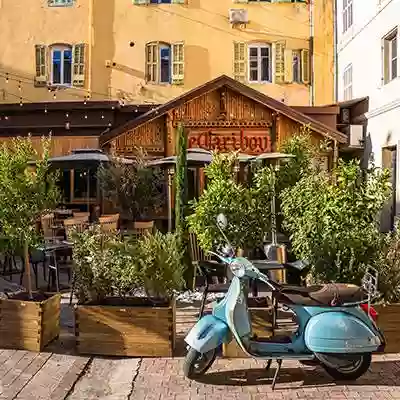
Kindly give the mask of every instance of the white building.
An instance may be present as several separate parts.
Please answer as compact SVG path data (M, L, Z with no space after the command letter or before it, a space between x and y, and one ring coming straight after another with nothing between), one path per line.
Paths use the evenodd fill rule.
M337 34L337 100L342 101L369 96L369 110L366 115L368 123L365 135L365 143L367 151L371 151L376 165L392 168L396 190L394 196L392 215L400 215L400 61L398 61L399 47L400 15L400 0L336 0Z

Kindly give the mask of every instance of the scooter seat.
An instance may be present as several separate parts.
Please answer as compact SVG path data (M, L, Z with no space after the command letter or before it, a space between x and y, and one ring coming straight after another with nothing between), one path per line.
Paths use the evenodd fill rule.
M281 287L275 294L278 301L284 304L293 304L309 306L330 306L328 307L339 306L348 303L355 303L365 300L366 294L364 290L356 285L346 284L332 284L318 285L306 287L288 286L286 285Z

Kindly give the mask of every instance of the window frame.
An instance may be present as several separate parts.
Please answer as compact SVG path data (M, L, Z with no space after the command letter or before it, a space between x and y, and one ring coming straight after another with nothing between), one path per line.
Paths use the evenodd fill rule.
M353 67L352 62L345 67L345 68L343 72L343 100L346 101L351 100L353 97Z
M74 65L74 54L72 45L64 44L55 44L49 46L50 54L50 75L49 79L51 86L68 87L73 87ZM71 75L71 80L68 84L64 82L64 51L71 51L71 72L70 77ZM61 63L60 70L60 83L54 83L54 51L61 51L62 53Z
M273 79L272 60L272 44L268 43L248 43L247 48L247 65L248 69L247 74L248 82L254 84L263 84L272 83ZM251 61L250 51L255 48L257 49L257 70L258 80L251 80L251 73L252 69L250 66ZM268 49L268 80L261 80L262 72L262 60L263 56L261 56L261 49Z
M342 13L342 33L344 34L352 27L354 22L353 9L353 0L343 0Z
M75 0L47 0L47 3L49 7L70 7L74 5L75 4Z
M292 69L293 75L292 79L293 83L302 84L303 84L302 77L302 61L301 50L299 49L295 49L297 50L292 50ZM295 59L297 56L297 69L295 63ZM296 78L296 74L298 75L298 79L294 79Z
M396 27L383 37L383 55L382 59L383 67L383 74L382 79L384 84L387 84L399 77L399 32L398 27ZM393 42L397 43L396 44L396 55L397 56L393 57ZM393 63L395 60L395 74L393 77Z

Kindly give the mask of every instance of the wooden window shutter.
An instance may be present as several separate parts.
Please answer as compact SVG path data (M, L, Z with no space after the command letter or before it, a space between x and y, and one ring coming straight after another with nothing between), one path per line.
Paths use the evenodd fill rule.
M35 57L36 71L35 78L34 82L35 86L46 86L48 79L48 51L47 46L43 45L35 45Z
M301 73L302 81L305 85L310 83L310 57L309 50L307 49L302 49L301 52Z
M150 3L150 0L133 0L133 4L135 5L139 5L148 4Z
M156 83L158 79L158 71L159 67L158 62L159 57L158 53L159 51L159 47L157 42L152 42L154 43L150 43L146 44L146 77L145 75L146 82L149 82Z
M396 200L395 198L396 203L395 210L396 219L397 221L400 216L400 139L398 142L397 140L397 145L395 151L395 162L396 170L395 183L394 188L395 186Z
M72 86L83 87L85 84L85 73L86 67L85 69L86 59L85 61L86 53L86 45L82 43L74 45L72 50L73 52L73 58L72 69L73 73L72 80Z
M284 82L287 83L292 83L293 81L293 50L289 49L285 49L284 52Z
M246 72L246 44L243 42L234 42L234 64L233 69L234 79L238 80L240 82L244 83L246 79L245 80Z
M178 42L171 45L172 65L172 70L171 83L176 85L180 85L184 83L184 71L185 67L184 52L184 42Z
M391 169L392 165L392 149L388 148L383 148L382 151L382 168L384 168Z
M275 43L274 47L275 53L274 52L275 66L275 83L279 84L284 82L285 72L285 56L284 58L285 50L285 43L284 41L280 41Z

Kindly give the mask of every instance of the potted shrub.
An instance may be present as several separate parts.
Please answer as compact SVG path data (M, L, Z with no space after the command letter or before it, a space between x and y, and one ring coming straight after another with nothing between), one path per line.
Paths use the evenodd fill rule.
M74 249L74 258L76 265L76 291L78 298L78 304L75 309L75 326L78 352L89 354L142 357L146 356L161 357L172 356L175 342L175 302L173 296L174 290L180 289L183 283L183 268L180 262L181 256L175 235L157 233L149 235L138 241L123 240L118 236L103 232L96 226L87 231L76 235ZM137 296L139 290L144 291L144 296Z
M35 351L41 351L45 346L59 335L60 294L50 295L32 292L31 271L29 253L41 239L36 226L36 221L47 209L52 209L57 205L59 198L59 192L57 188L57 176L49 171L49 140L43 140L41 153L35 152L30 139L17 138L8 144L3 144L0 148L0 222L2 243L15 253L23 249L23 260L25 267L25 283L26 291L17 293L0 300L0 348L11 348Z
M400 225L398 223L394 231L384 235L383 240L382 252L375 265L379 273L378 281L379 291L382 295L382 301L374 307L378 313L378 318L377 322L379 327L383 332L387 342L385 352L390 353L399 353L400 351L400 278Z

